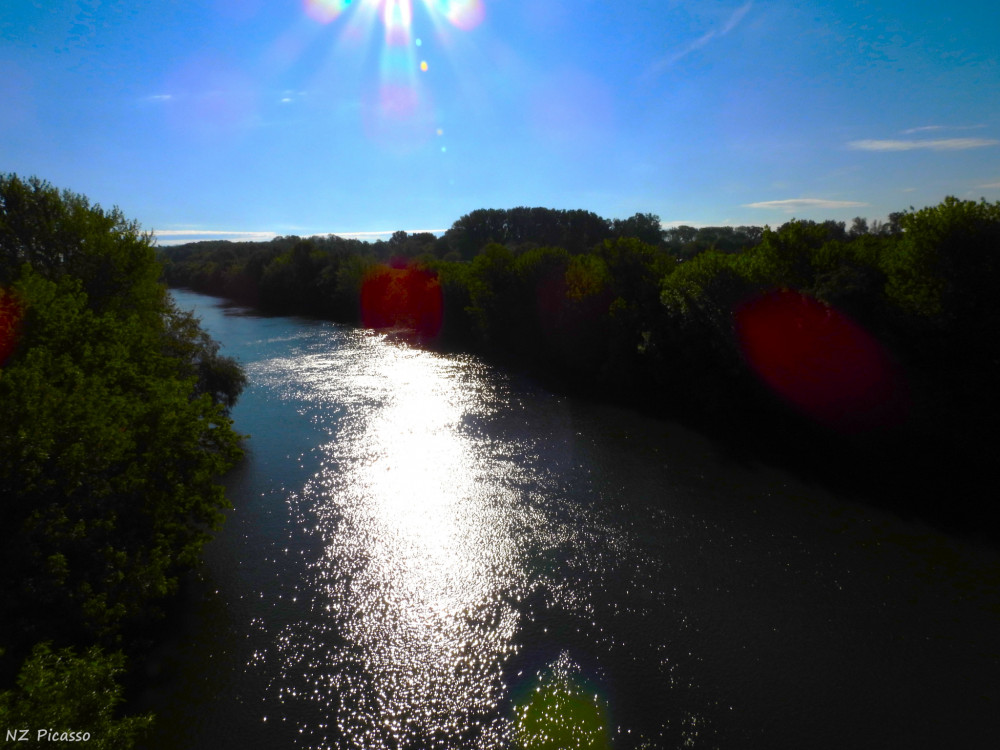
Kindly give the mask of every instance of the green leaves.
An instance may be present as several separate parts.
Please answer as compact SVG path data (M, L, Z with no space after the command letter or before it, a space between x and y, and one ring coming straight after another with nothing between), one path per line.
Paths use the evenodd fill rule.
M5 370L0 392L5 418L0 426L0 483L19 501L4 508L7 530L47 557L58 554L67 559L72 574L56 579L30 562L36 557L22 552L10 564L37 589L45 590L97 634L117 631L125 611L141 612L147 603L144 592L169 591L176 560L193 560L203 539L202 528L217 522L225 502L212 480L239 456L238 440L224 411L238 392L227 395L225 382L242 382L242 373L218 372L235 366L201 343L193 328L168 340L163 331L146 327L137 315L95 314L77 283L67 277L53 283L28 270L15 287L27 308L24 349ZM218 402L196 391L200 374ZM104 594L104 609L89 606L89 600ZM178 361L178 342L186 342L185 361Z
M151 235L140 232L137 224L126 219L117 208L107 211L96 205L92 206L85 197L68 191L60 191L38 178L23 180L15 175L0 175L0 284L8 284L19 275L21 266L26 263L38 274L53 281L65 275L81 280L93 310L125 310L154 312L163 303L164 293L157 283L160 271L152 245Z
M124 671L124 658L120 653L106 654L95 646L78 654L71 649L54 650L48 642L36 646L18 674L16 689L0 693L0 728L19 732L27 729L30 742L43 742L50 747L76 746L64 743L86 743L87 747L102 750L127 750L143 737L153 721L152 715L117 718L114 711L122 700L122 689L115 679ZM70 732L74 735L60 739L61 734Z
M111 713L121 696L114 677L124 668L121 656L106 656L89 644L122 644L127 628L155 618L159 601L176 588L178 572L195 564L212 528L220 524L227 501L216 479L241 456L240 439L226 414L247 381L237 363L225 357L192 317L170 306L148 237L116 210L108 212L71 193L58 191L42 181L0 175L0 303L5 311L16 301L17 346L10 348L0 376L0 594L4 616L0 623L0 642L22 657L35 642L73 643L85 647L80 656L38 645L23 667L17 692L2 696L3 724L91 731L98 747L127 747L149 719L114 720Z
M1000 203L962 201L949 196L939 205L903 215L899 220L904 232L894 251L886 255L884 265L888 276L887 293L892 301L907 312L922 316L966 317L985 314L990 307L995 307L996 284L1000 277Z

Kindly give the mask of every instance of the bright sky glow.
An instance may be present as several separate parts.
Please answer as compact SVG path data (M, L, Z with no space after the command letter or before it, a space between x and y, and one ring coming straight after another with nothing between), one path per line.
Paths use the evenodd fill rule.
M397 229L443 228L476 208L527 205L587 209L609 218L653 211L667 224L780 224L790 218L883 218L891 211L938 203L945 195L1000 200L1000 6L989 0L945 4L832 0L756 2L532 3L507 0L219 0L160 3L13 0L0 6L0 170L35 175L121 209L167 242L204 236L237 238L332 233L369 237Z

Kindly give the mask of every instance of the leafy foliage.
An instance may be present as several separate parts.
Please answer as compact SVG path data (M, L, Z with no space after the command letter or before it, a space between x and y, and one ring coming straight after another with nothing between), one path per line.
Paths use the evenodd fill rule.
M216 480L242 453L228 413L246 382L241 369L202 331L193 317L177 310L158 281L161 270L149 238L116 210L106 212L71 192L60 192L40 180L0 175L0 299L5 315L4 336L14 340L0 369L0 596L4 616L0 623L0 641L10 651L0 668L9 674L34 643L127 645L128 630L156 618L161 600L176 589L178 572L196 563L211 530L219 524L227 502ZM40 646L22 669L23 704L39 718L58 709L38 702L60 694L44 686L69 679L67 673L108 686L121 667L118 657L103 657L91 649L78 658ZM81 711L97 714L78 700Z
M578 210L569 211L543 208L518 207L511 209L480 209L462 217L445 233L444 241L461 259L471 259L485 246L495 243L517 248L524 246L559 246L571 253L583 252L612 235L612 229L608 221L588 211Z
M78 280L67 276L54 283L28 271L13 288L28 310L22 350L4 369L0 390L5 419L0 427L0 486L13 501L2 506L3 528L11 536L2 553L5 573L18 583L6 589L7 628L23 617L31 622L80 623L95 635L114 634L131 611L133 617L174 588L173 570L196 560L207 529L219 521L225 501L213 479L238 456L238 445L222 407L206 393L196 396L194 379L178 377L185 369L164 353L164 333L143 327L137 319L93 312Z
M91 205L85 197L68 191L60 191L38 178L22 180L16 176L0 175L0 286L9 286L20 274L21 268L26 264L39 274L53 280L63 276L79 279L92 309L96 311L153 311L163 302L165 294L158 281L160 271L149 236L140 232L137 223L127 220L117 208L107 211Z
M42 643L35 646L20 672L15 689L0 693L0 725L6 730L17 731L27 729L30 742L44 741L46 746L55 748L76 747L83 737L87 747L105 750L129 750L140 740L154 721L151 715L116 718L115 710L122 700L122 689L115 679L124 672L125 659L120 653L106 654L94 646L77 655L72 649L53 650L50 643ZM50 731L55 737L71 731L77 738L60 741L49 736ZM40 741L39 731L47 733Z

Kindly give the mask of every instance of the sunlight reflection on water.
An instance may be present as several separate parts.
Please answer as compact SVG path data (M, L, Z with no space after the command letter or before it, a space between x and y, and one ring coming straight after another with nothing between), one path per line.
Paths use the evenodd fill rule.
M520 615L514 605L528 593L530 578L522 548L542 517L520 504L518 475L524 472L512 462L497 462L472 425L486 417L494 398L466 361L441 357L399 345L386 345L380 336L355 331L355 343L343 356L336 351L263 364L273 380L298 384L317 402L349 405L338 425L336 438L323 446L323 469L305 488L294 507L303 532L321 535L326 552L311 568L310 588L316 592L310 629L291 623L280 639L283 668L272 686L286 703L305 700L336 717L336 724L319 728L311 720L300 727L312 742L370 748L468 744L499 748L510 733L510 721L504 714L503 666L516 651Z
M963 748L998 725L982 707L996 699L999 561L954 542L802 484L780 472L735 462L689 431L633 413L555 396L471 356L444 355L415 349L400 337L293 318L262 318L219 309L209 299L186 294L189 305L205 305L213 333L247 364L251 385L234 411L237 428L251 433L248 458L228 480L235 511L207 552L210 615L183 640L184 675L171 702L161 702L164 729L155 748L473 748L499 750L573 746L632 748L723 747L924 747L940 725Z

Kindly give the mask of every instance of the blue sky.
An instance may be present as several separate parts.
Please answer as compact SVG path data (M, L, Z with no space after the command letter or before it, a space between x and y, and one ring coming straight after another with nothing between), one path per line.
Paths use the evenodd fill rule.
M7 0L0 5L0 171L38 176L121 210L166 242L210 237L267 238L279 234L357 233L364 238L395 230L442 230L470 210L524 205L588 209L608 218L655 212L667 224L779 224L791 218L884 218L890 211L935 204L947 195L1000 201L1000 2L715 2L708 0L531 2L511 0L207 0L203 2Z

